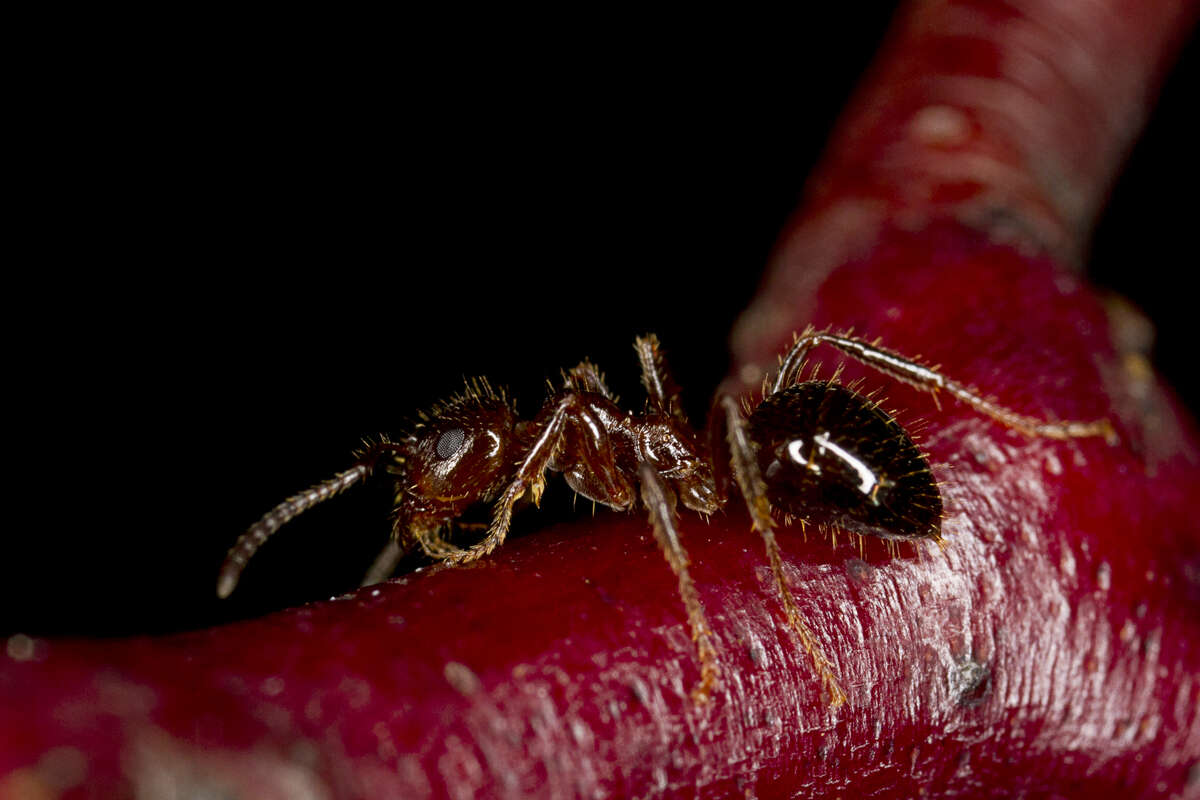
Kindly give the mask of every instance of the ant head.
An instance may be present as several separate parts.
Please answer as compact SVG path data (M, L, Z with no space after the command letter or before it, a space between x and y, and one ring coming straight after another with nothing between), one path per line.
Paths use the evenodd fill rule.
M509 451L513 438L515 415L503 397L479 394L473 392L434 409L408 438L405 460L405 472L411 492L439 505L464 507L485 497L498 483L508 478L513 460Z

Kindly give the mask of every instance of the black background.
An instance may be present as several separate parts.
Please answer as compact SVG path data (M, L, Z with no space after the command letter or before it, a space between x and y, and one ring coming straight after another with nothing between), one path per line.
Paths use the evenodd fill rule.
M10 295L10 517L0 629L38 634L163 632L243 617L351 589L387 535L388 492L376 485L320 507L289 526L256 560L231 601L214 599L215 570L236 536L274 502L346 466L360 435L400 431L411 415L481 373L510 388L525 415L539 407L546 379L587 356L602 365L619 395L640 402L632 337L655 330L665 345L694 417L700 417L727 364L726 340L835 117L883 35L889 12L846 5L817 19L666 21L464 20L212 21L132 49L105 53L101 64L60 75L28 121L29 149L23 156L34 177L21 220L35 244ZM1178 283L1194 266L1197 126L1188 118L1199 81L1194 45L1178 68L1097 232L1091 274L1140 303L1159 325L1159 365L1196 407L1189 319L1195 296ZM570 492L549 491L544 519L569 513ZM539 518L523 515L517 530L537 530Z

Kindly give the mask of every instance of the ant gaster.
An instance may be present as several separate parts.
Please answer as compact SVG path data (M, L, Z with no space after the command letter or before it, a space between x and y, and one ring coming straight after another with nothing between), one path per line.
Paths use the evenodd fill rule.
M886 539L941 541L942 499L926 456L900 424L877 403L836 381L799 380L811 349L824 343L892 378L935 394L942 390L1000 423L1028 435L1060 439L1100 436L1116 441L1109 422L1048 422L1014 413L930 368L862 339L809 330L798 336L756 406L744 408L728 393L718 395L704 442L688 421L654 335L638 338L635 344L648 401L642 414L621 411L597 367L585 361L565 374L563 388L553 393L532 421L519 421L510 403L483 379L469 384L466 393L436 407L401 442L383 439L360 450L352 467L278 504L240 537L220 569L217 592L222 599L232 592L247 561L276 529L298 514L362 481L381 465L397 481L391 541L369 570L364 585L385 580L405 553L419 547L431 557L454 566L488 556L507 536L514 504L528 492L536 505L544 491L546 471L559 472L579 495L618 510L633 510L640 500L648 515L655 538L676 576L700 663L700 678L692 697L704 703L719 674L712 634L688 568L689 561L674 524L676 503L706 516L722 508L727 500L730 470L764 545L788 623L812 659L833 706L846 701L830 664L787 587L774 528L773 508L789 519ZM491 522L482 541L461 550L442 536L470 506L494 502Z

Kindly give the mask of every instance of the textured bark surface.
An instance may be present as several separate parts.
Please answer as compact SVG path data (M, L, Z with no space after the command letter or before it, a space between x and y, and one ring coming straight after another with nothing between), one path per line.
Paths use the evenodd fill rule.
M789 582L850 700L832 709L782 614L759 541L737 503L709 523L685 512L680 528L718 645L721 683L707 706L688 699L699 670L675 582L640 516L609 513L512 541L487 561L466 569L429 569L353 595L222 628L168 637L99 641L10 638L0 662L0 798L225 795L243 797L450 797L1161 796L1200 797L1200 535L1192 500L1200 489L1200 442L1125 336L1125 318L1097 301L1072 269L1093 214L1156 85L1165 55L1195 14L1195 5L1140 3L1135 25L1120 24L1127 4L1009 4L1001 17L977 4L919 4L907 19L848 116L810 199L782 241L760 298L738 326L735 377L753 386L794 331L808 324L854 330L933 364L1021 413L1073 419L1111 418L1121 443L1035 441L850 364L845 374L883 392L930 454L946 505L946 548L887 550L780 530ZM822 349L827 373L840 358Z

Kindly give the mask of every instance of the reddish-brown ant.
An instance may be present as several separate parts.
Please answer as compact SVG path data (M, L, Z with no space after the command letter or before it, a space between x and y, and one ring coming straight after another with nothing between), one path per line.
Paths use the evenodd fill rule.
M701 676L692 696L705 701L718 676L715 647L674 522L676 503L705 515L721 510L728 498L717 487L729 464L755 527L762 537L788 622L808 652L834 706L846 700L828 662L787 587L774 530L773 507L787 517L886 540L940 540L943 501L926 456L900 424L873 400L833 381L799 380L811 349L825 343L895 379L934 393L942 390L1001 423L1033 437L1115 437L1109 422L1047 422L1013 413L933 369L860 339L808 330L794 342L759 402L745 412L730 394L718 395L705 443L688 422L654 335L635 341L648 401L644 414L621 411L596 367L585 361L564 375L564 382L531 421L519 421L509 402L482 380L469 385L466 393L436 407L400 442L383 439L360 450L352 467L277 505L239 538L220 569L217 592L222 599L232 592L247 561L280 526L298 514L361 481L382 465L396 480L392 541L368 571L365 585L387 578L403 554L416 548L449 565L468 563L491 553L507 536L514 504L528 492L536 504L543 493L546 471L559 472L579 495L619 510L632 510L641 500L657 541L676 576L699 659ZM482 541L461 550L442 536L471 505L494 502L491 522Z

